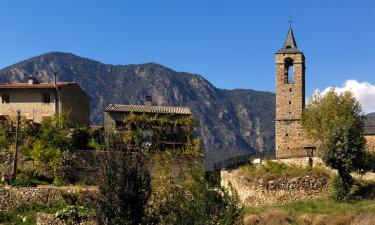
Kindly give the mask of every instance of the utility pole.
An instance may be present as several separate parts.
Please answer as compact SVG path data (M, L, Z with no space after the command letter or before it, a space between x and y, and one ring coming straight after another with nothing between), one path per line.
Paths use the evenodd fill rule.
M17 110L17 121L15 135L15 150L14 154L13 169L13 174L15 178L16 176L17 170L17 166L18 150L18 135L20 119L20 110Z

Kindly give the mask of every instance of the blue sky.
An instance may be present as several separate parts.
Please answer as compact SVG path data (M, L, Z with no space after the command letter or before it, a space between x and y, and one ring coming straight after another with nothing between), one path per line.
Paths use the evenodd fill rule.
M321 0L309 1L285 0L281 1L219 0L104 0L100 1L90 0L69 0L59 1L37 0L1 0L0 5L0 64L1 68L27 58L51 51L71 52L77 55L94 59L111 64L132 64L148 62L155 62L169 67L175 70L201 74L217 87L230 89L239 88L248 88L275 92L275 76L274 53L281 48L288 29L289 14L292 16L294 31L298 46L306 55L306 82L307 94L311 95L316 88L324 89L329 86L344 86L347 80L355 80L375 85L375 1Z

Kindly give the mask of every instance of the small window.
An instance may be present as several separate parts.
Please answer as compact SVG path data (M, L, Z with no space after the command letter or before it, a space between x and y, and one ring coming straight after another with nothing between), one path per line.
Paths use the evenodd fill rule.
M45 93L43 94L42 95L42 102L45 103L50 103L50 94L46 93Z
M290 88L290 92L292 92L292 88Z
M9 103L9 94L3 94L2 96L1 94L2 102L3 103Z
M291 105L291 101L289 101L289 105Z
M288 133L286 133L285 136L288 137Z
M116 121L115 124L116 129L119 130L123 130L124 126L124 122L122 121Z
M174 134L178 134L179 132L179 126L175 125L174 127L173 125L172 132Z

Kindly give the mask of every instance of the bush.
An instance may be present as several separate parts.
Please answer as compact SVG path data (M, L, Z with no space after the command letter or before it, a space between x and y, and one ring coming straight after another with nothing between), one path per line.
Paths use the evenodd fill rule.
M350 193L353 182L353 180L351 176L339 176L335 175L332 181L332 188L331 195L330 197L334 200L340 202L346 202L350 200Z
M31 157L34 161L34 166L38 174L38 175L42 175L53 179L55 176L55 174L60 163L61 157L61 150L46 146L40 141L39 140L34 143L34 146L31 152Z
M11 183L11 185L17 187L27 187L34 186L32 182L32 181L31 177L30 177L24 173L19 173L19 175L18 173L16 177Z
M115 152L112 150L107 152L102 156L103 160L100 167L100 184L99 182L100 197L98 210L98 214L101 224L109 224L107 225L122 224L126 225L129 224L141 224L144 220L145 210L145 206L149 198L151 190L150 185L150 175L147 169L144 165L145 157L140 153L134 153L122 151Z
M94 217L94 211L91 209L87 208L83 206L71 205L69 205L58 211L55 214L56 217L69 224L80 224L82 221L90 219Z
M85 128L75 128L72 133L71 140L71 145L72 149L77 150L84 150L88 149L88 145L90 138L89 131Z
M206 174L203 168L197 167L190 168L185 181L176 184L172 177L172 165L171 154L164 153L155 158L156 168L153 177L153 192L148 207L148 224L179 224L183 225L206 224L235 224L241 213L242 209L238 207L238 199L235 190L228 190L218 185L217 174Z

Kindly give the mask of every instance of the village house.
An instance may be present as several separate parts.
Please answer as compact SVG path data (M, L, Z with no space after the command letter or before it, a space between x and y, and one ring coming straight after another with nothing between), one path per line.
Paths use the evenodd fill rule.
M56 114L69 113L72 125L77 126L89 126L90 122L89 101L90 101L89 97L80 87L76 82L57 82L55 77L54 82L48 83L40 83L35 78L30 76L27 83L0 83L0 95L1 99L0 108L0 120L8 120L15 116L19 110L21 115L27 119L36 123L41 123L43 119L50 117Z
M368 151L371 152L375 153L375 118L369 118L365 120L364 129L364 136L366 139L366 146Z
M192 136L194 125L192 114L189 108L185 107L158 106L152 105L152 99L150 96L146 96L145 103L144 105L127 105L111 104L105 109L104 122L105 130L116 130L124 133L128 135L128 139L127 143L130 147L135 148L182 149L186 148L188 144L192 142Z

